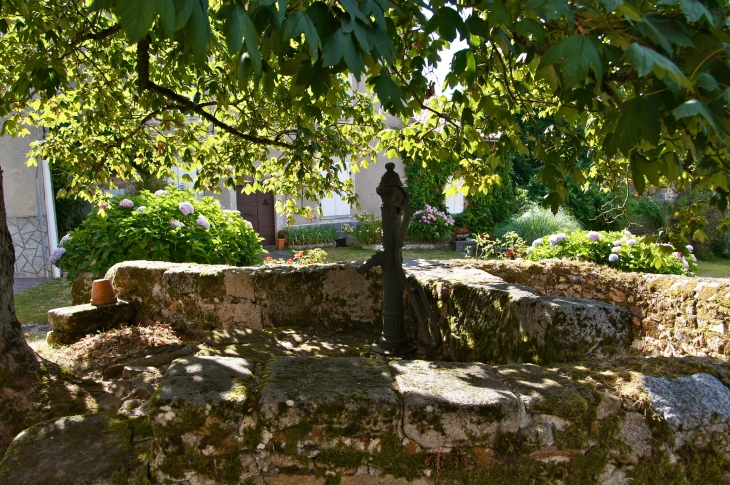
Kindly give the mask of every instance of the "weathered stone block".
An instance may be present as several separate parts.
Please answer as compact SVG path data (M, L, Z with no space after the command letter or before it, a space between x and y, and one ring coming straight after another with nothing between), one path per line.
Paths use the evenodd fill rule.
M482 364L411 361L397 361L391 364L395 372L395 379L404 404L404 434L423 447L433 449L442 447L491 445L497 433L517 433L519 426L519 402L516 396L504 385L490 368Z
M150 401L149 414L155 437L152 466L154 472L160 480L185 478L189 480L212 480L216 483L221 482L238 481L243 472L238 453L243 446L238 433L239 425L249 411L247 406L255 385L252 373L253 363L241 358L209 356L181 358L173 362Z
M454 360L496 363L519 362L544 363L584 358L587 352L599 345L608 348L627 348L630 344L633 330L630 313L623 308L588 299L546 297L526 287L509 284L475 267L442 267L409 270L428 291L442 300L440 305L434 299L432 306L435 313L440 316L446 335L445 355ZM444 297L443 287L449 287L448 297Z
M133 323L135 316L135 307L129 302L121 300L117 303L108 305L96 306L86 304L54 309L48 312L48 319L53 328L54 340L60 343L69 344L88 334L111 329L126 324Z
M288 454L311 458L319 455L321 450L345 448L361 452L376 446L383 435L396 433L400 414L398 397L387 365L370 359L358 358L328 358L296 357L273 360L267 367L266 385L262 388L259 403L259 411L263 425L262 446L266 447L272 440L275 447L284 447Z
M247 269L242 269L236 268L225 272L224 281L226 295L237 298L255 301L255 294L253 280L251 274L251 270Z
M112 476L126 481L132 449L132 437L127 426L128 422L106 414L96 414L83 416L72 416L37 424L18 435L11 444L0 464L0 483L7 485L48 484L64 485L79 484L110 484Z
M704 427L706 432L714 424L730 424L730 390L721 383L716 377L702 373L671 379L643 376L644 385L649 397L653 408L662 415L673 431L689 431Z
M72 303L75 305L79 305L89 303L91 298L91 289L94 278L92 273L88 272L80 272L76 274L71 286Z

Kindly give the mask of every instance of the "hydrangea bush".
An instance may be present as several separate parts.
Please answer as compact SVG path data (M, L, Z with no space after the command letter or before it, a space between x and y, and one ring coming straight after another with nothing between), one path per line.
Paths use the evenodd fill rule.
M99 206L99 210L91 212L80 227L61 239L63 247L53 253L51 257L52 263L68 272L69 279L80 271L90 271L96 276L102 276L115 263L132 260L143 260L247 266L261 262L258 254L264 250L260 244L261 238L255 233L249 222L242 219L237 211L223 211L217 201L210 196L197 201L193 192L171 186L153 193L143 191L137 196L126 198L118 197Z
M603 264L626 271L667 274L693 274L697 266L692 246L676 248L670 244L656 244L645 239L639 240L628 231L618 232L575 231L568 234L555 234L534 240L528 249L526 259L535 261L550 258L566 258Z
M453 232L454 220L452 216L428 205L424 209L414 212L408 228L408 237L410 241L432 243L448 240Z

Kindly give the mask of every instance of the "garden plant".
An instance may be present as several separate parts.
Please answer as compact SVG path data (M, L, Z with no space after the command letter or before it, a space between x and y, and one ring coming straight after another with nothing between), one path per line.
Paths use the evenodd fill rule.
M408 233L407 237L410 242L423 243L435 243L444 241L449 239L453 231L454 223L454 218L450 215L426 204L424 209L414 212L408 228Z
M353 236L361 245L370 245L379 244L382 239L382 221L373 214L365 212L355 216L359 224L353 226L348 224L343 225L345 232L349 235Z
M310 245L331 243L336 239L337 231L333 226L289 226L286 230L287 245L291 246L302 245Z
M51 262L64 270L71 279L78 271L87 271L101 277L114 264L130 260L141 260L219 264L246 266L261 262L258 254L264 250L260 244L261 239L237 211L224 211L216 200L211 197L203 197L199 201L191 191L169 186L164 190L158 190L154 194L143 190L139 195L130 197L118 196L103 204L97 210L90 213L80 227L62 238L60 246L51 256Z
M634 236L628 231L618 232L574 231L569 233L559 233L536 239L526 251L526 259L534 261L551 258L564 258L597 263L625 271L667 274L693 274L697 267L696 258L693 253L694 249L691 245L676 247L669 243L655 243L655 237L638 238Z

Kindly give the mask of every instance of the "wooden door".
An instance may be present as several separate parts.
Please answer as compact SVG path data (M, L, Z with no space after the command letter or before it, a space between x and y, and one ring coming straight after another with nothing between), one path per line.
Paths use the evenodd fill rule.
M250 194L241 193L241 187L237 187L237 207L243 218L251 223L255 231L263 238L262 245L267 246L271 246L275 244L275 223L274 196L272 192L265 193L261 192L257 192Z

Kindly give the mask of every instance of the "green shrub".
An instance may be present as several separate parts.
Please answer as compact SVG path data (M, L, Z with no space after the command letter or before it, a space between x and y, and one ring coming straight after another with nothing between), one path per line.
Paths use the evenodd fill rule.
M79 271L90 271L96 276L102 275L115 263L132 260L142 260L234 265L239 266L254 265L262 260L257 256L262 250L260 243L261 239L237 211L222 211L218 202L209 196L197 201L193 192L169 186L164 194L159 191L157 196L143 190L139 195L126 198L122 196L117 197L90 214L78 229L72 231L62 239L63 247L52 254L52 262L67 271L70 279Z
M430 206L426 205L424 209L414 212L408 228L408 237L409 241L416 242L435 243L449 239L453 230L454 225L454 221L453 217Z
M529 206L526 212L509 220L495 231L495 236L500 237L509 232L515 232L523 239L528 242L547 235L559 232L565 232L580 229L582 225L568 212L562 208L554 215L551 211L543 209L534 204Z
M343 227L346 233L356 238L360 244L367 245L379 244L382 239L382 221L374 216L374 215L366 212L355 216L359 224L353 227L346 223Z
M692 274L696 269L696 260L692 252L692 245L677 250L670 244L655 244L647 239L637 240L628 231L618 232L575 231L568 234L562 233L536 239L528 250L527 259L534 261L551 258L567 258L607 265L625 271L667 274Z
M513 215L517 201L510 174L511 163L509 166L500 167L496 172L502 179L502 183L491 187L488 193L479 193L466 197L466 205L462 213L454 215L455 225L468 227L471 234L488 233L493 232L498 226Z
M337 235L337 230L331 226L318 226L313 225L309 226L291 226L287 228L287 245L307 245L324 244L329 243L335 240Z

